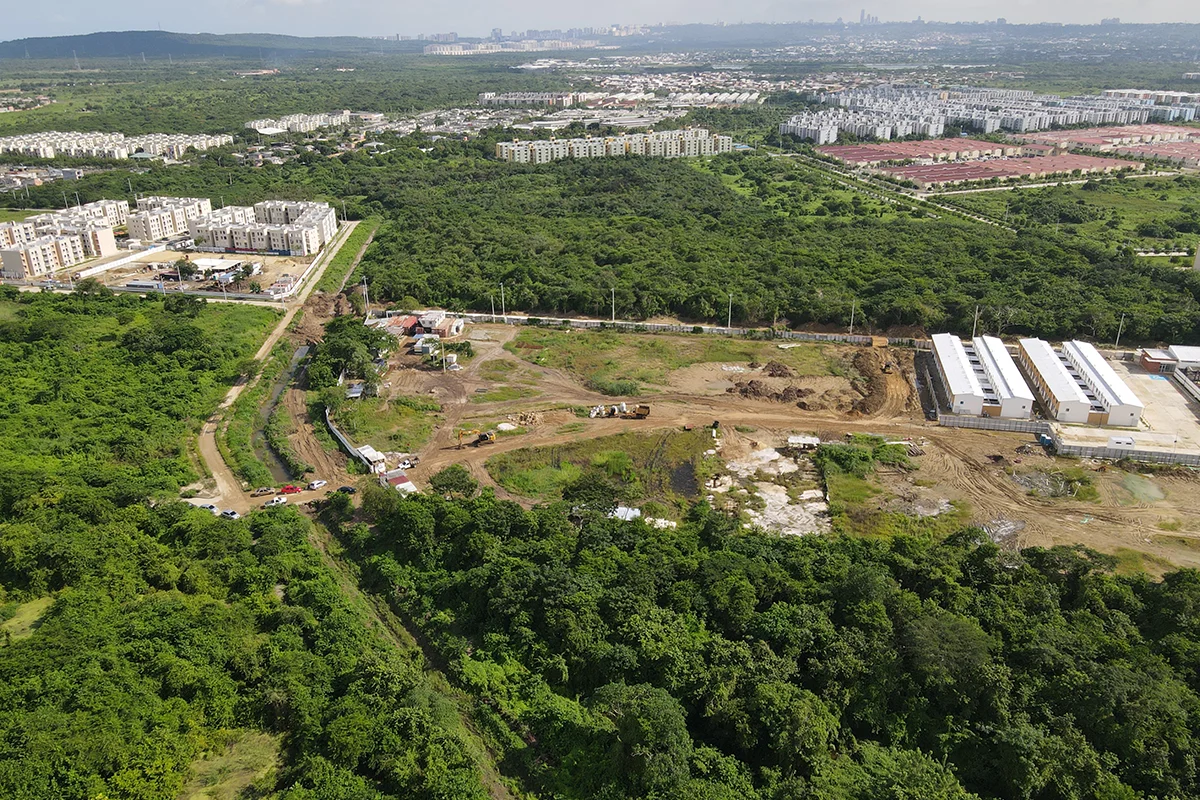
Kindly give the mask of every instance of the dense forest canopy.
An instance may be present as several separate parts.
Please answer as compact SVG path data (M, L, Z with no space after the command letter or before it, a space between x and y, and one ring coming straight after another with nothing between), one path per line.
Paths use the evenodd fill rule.
M474 758L456 731L456 712L425 680L421 658L384 644L346 597L309 542L313 524L289 508L233 522L170 499L196 473L188 447L192 434L239 375L277 314L261 307L209 306L189 299L6 293L0 304L0 622L31 616L30 624L0 640L0 797L28 800L168 800L179 796L194 759L221 753L251 730L266 731L279 741L280 763L253 786L254 796L292 799L484 798Z
M506 759L545 794L562 797L841 798L1183 798L1197 795L1200 573L1171 573L1160 583L1112 575L1112 560L1082 549L1003 551L976 529L940 541L931 538L773 537L744 532L737 523L700 504L677 530L623 522L566 502L527 511L489 495L463 500L473 487L446 481L458 499L373 492L366 503L378 527L350 526L345 529L370 581L434 641L463 685L486 700L485 717L527 735L509 738Z
M848 325L855 306L859 325L882 330L897 326L969 332L978 305L985 332L1112 340L1125 313L1124 340L1190 342L1200 337L1200 274L1131 257L1121 241L1091 241L1056 233L1052 225L1031 226L1018 232L909 210L856 194L794 159L756 154L723 156L704 164L643 158L567 161L538 166L502 164L486 155L498 132L468 144L416 135L387 141L396 149L382 155L355 152L332 158L310 152L287 164L256 169L233 167L216 152L188 167L157 167L140 175L111 170L77 182L83 201L135 192L206 195L231 204L277 197L312 197L346 204L352 216L380 215L390 219L365 256L361 270L372 286L372 297L395 303L488 311L504 282L507 308L544 314L605 314L614 288L618 315L637 318L668 315L696 321L722 320L731 293L736 322ZM9 205L61 206L61 190L49 185L0 199Z

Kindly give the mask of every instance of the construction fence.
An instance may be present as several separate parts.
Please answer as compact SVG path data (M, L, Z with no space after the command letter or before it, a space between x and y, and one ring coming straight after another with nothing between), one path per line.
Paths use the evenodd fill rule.
M993 417L973 416L961 416L950 414L939 414L938 421L940 426L1010 432L1026 433L1056 437L1051 425L1043 421L1010 419Z

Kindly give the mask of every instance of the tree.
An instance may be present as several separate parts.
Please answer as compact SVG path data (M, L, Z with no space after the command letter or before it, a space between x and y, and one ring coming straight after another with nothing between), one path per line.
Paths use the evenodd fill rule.
M430 477L429 482L430 486L436 493L448 497L456 496L461 497L469 497L474 495L478 488L478 482L472 478L469 471L461 465L456 464L447 467Z

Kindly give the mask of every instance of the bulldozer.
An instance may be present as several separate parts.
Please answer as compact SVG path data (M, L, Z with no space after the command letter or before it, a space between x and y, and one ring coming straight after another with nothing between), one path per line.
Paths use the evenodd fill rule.
M496 431L467 430L458 430L458 449L462 449L464 444L464 437L475 436L476 438L469 443L475 446L492 443L496 440Z

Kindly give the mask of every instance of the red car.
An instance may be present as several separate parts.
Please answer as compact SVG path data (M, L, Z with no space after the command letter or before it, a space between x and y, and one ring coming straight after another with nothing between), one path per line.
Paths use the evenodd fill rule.
M301 493L302 489L297 486L288 484L284 486L279 490L279 494L284 495Z

